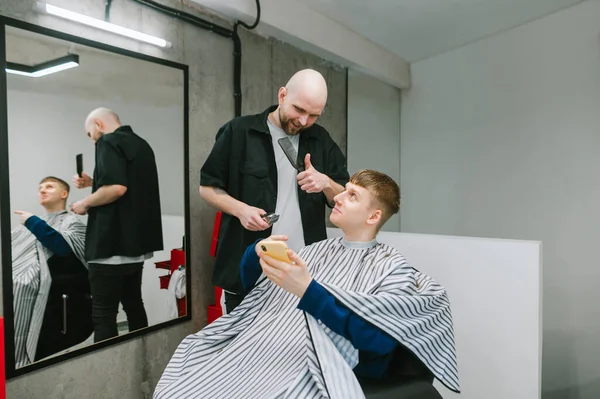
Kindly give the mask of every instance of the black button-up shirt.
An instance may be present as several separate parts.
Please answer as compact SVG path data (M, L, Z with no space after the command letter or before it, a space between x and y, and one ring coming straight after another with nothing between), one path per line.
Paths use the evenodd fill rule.
M92 192L96 192L101 186L120 185L127 187L125 194L114 202L89 209L86 236L86 260L90 261L115 256L135 257L163 249L163 238L158 175L154 152L148 143L134 132L130 126L121 126L112 133L103 135L95 144L95 165Z
M259 114L235 118L226 124L218 131L215 144L211 152L201 170L200 185L221 188L234 198L251 206L261 208L270 213L275 211L277 196L277 170L272 140L267 123L268 114L278 108L274 106ZM258 239L268 237L271 233L271 228L264 231L254 232L244 229L239 220L232 216L224 213L221 222L213 279L214 284L228 291L241 294L244 290L239 276L239 264L244 250ZM349 178L344 155L326 130L320 126L315 124L300 133L298 160L303 161L307 153L311 153L311 163L317 170L343 186L348 182ZM325 207L327 203L324 193L306 193L298 187L298 198L306 246L326 238Z

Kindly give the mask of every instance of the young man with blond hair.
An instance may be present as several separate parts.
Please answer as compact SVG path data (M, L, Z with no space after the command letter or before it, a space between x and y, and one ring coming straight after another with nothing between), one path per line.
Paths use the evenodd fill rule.
M161 377L154 394L155 399L190 397L235 398L364 398L363 392L357 378L384 379L389 376L392 359L400 352L406 360L422 366L449 388L458 391L459 387L450 306L445 290L431 278L413 269L396 249L377 242L376 235L385 222L399 210L400 188L388 175L364 169L353 175L342 193L335 196L335 206L329 219L344 232L343 238L328 239L308 246L297 253L287 250L292 263L278 261L264 254L260 242L247 248L241 263L240 271L245 288L249 291L242 303L231 313L220 318L199 332L184 338ZM287 240L286 236L271 236L271 240Z
M86 234L86 226L74 215L66 212L66 203L70 190L69 185L62 179L49 175L40 181L38 188L38 196L40 204L45 210L45 215L38 217L27 211L16 210L22 225L13 230L11 235L12 245L13 299L15 338L15 359L16 367L22 367L41 359L52 355L84 341L92 332L90 291L89 287L87 265L84 254ZM66 318L64 314L65 307L70 317ZM63 321L68 326L65 332Z

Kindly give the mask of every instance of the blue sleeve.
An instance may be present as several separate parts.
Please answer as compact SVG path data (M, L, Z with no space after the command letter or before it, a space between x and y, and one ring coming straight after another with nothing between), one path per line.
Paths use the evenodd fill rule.
M56 255L61 256L67 256L72 252L71 248L61 234L48 225L45 221L36 216L30 216L25 222L25 227L31 231L42 244Z
M243 286L246 292L249 292L255 284L259 277L262 272L262 269L259 262L260 259L256 253L255 248L256 242L249 246L244 253L240 263L240 275Z
M310 314L317 319L320 320L333 331L349 340L358 350L380 355L391 353L396 348L397 344L396 340L378 328L352 312L344 306L337 302L335 297L317 282L313 280L298 304L298 308Z

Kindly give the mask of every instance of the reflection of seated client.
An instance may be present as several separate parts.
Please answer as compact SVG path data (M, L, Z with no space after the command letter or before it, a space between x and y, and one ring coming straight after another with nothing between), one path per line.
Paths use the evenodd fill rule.
M158 383L153 398L225 398L364 398L358 379L383 379L390 376L392 359L402 356L402 363L411 362L411 370L401 371L405 375L421 369L427 370L426 379L434 375L451 389L459 390L450 304L445 290L431 278L412 268L397 250L376 240L378 230L399 208L399 187L390 177L378 172L366 170L353 175L344 192L335 196L330 220L343 231L344 237L317 242L301 249L298 254L288 251L291 263L280 262L265 255L260 244L249 246L241 260L240 271L243 284L248 293L232 313L223 316L197 333L189 336L180 344ZM286 240L284 236L275 236L271 239Z
M54 177L45 177L39 185L39 199L46 212L45 216L41 218L24 211L14 211L20 215L22 225L16 228L11 234L13 259L12 263L15 335L15 357L16 367L21 367L80 343L90 336L93 331L91 315L91 302L87 268L84 258L85 238L85 225L74 215L67 213L65 204L69 194L69 185L62 180Z

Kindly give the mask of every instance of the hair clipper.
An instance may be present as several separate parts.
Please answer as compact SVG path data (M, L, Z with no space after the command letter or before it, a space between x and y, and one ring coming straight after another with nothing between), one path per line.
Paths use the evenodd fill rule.
M266 213L261 217L271 226L278 221L279 217L280 216L274 213Z

